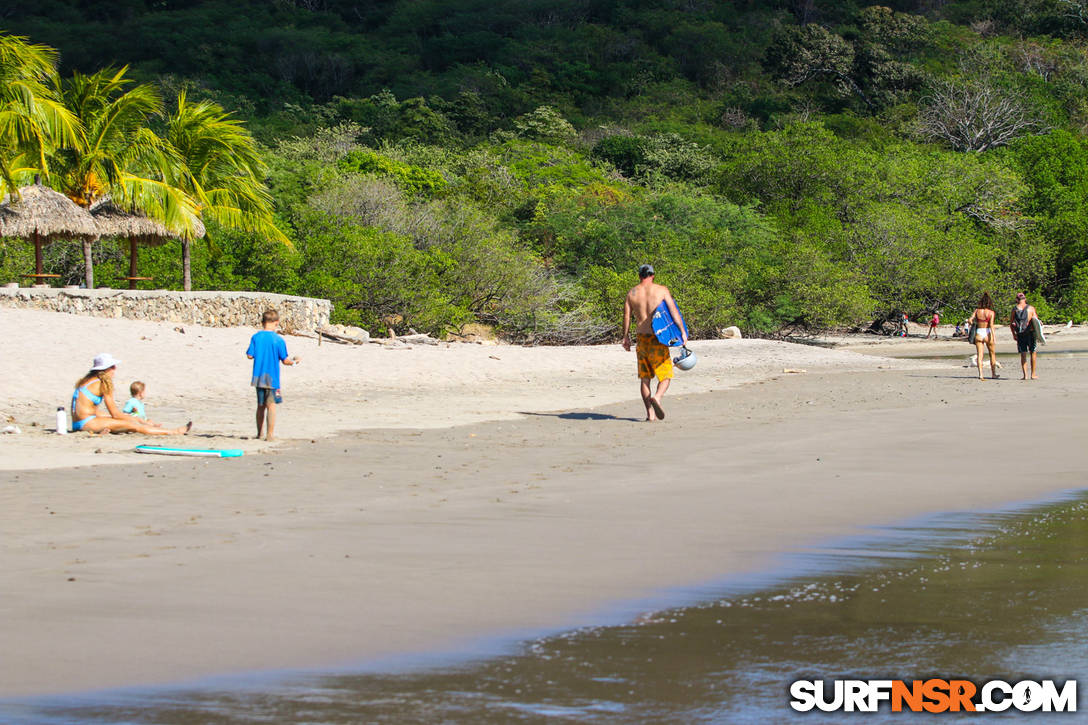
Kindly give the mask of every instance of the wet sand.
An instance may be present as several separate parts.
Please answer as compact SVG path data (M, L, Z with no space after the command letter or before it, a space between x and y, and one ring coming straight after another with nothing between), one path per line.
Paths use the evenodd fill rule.
M0 659L0 695L24 695L172 681L246 670L343 666L380 657L455 649L477 638L594 623L610 606L765 568L777 553L924 513L989 507L1082 486L1084 361L1062 358L1047 363L1038 382L974 380L960 362L928 369L782 377L724 392L670 397L664 424L644 425L638 402L442 429L364 431L303 443L234 461L149 461L134 465L0 473L1 639L11 656Z
M1088 645L1082 637L1088 617L1082 602L1088 585L1088 491L1049 503L974 513L956 512L834 541L834 546L787 557L782 566L753 578L707 589L693 606L666 609L613 626L593 626L529 640L495 656L417 668L265 678L255 682L215 681L198 686L56 698L26 706L0 700L0 719L13 714L12 723L101 725L126 723L249 725L254 722L395 725L443 723L717 723L736 725L801 722L838 725L862 717L865 723L901 723L906 715L886 708L862 716L810 711L801 716L789 707L789 686L795 679L885 676L907 680L933 673L955 673L975 682L1077 678L1080 693L1088 683ZM1066 725L1070 714L1032 712L1031 725ZM976 713L942 713L941 722L978 723Z
M925 357L932 355L963 355L966 359L975 353L975 346L966 342L965 338L953 337L954 325L941 325L934 337L926 338L928 328L911 323L909 337L902 338L860 333L819 335L809 340L833 349L876 355L887 355L899 358ZM1048 344L1038 346L1038 351L1046 353L1070 349L1088 350L1088 325L1076 325L1068 328L1063 324L1043 325ZM1006 324L996 327L996 349L999 354L1017 354L1016 342Z

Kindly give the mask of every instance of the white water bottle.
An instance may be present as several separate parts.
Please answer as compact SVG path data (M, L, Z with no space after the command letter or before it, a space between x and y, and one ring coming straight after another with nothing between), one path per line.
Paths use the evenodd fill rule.
M68 432L67 418L66 413L63 407L58 407L56 413L56 434L67 434Z

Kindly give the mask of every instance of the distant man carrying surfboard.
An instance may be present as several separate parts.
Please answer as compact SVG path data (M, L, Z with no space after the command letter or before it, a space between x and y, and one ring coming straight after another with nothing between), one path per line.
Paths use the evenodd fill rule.
M1010 325L1013 335L1016 340L1021 359L1022 373L1022 380L1026 380L1028 376L1028 356L1030 352L1031 376L1032 380L1038 379L1036 372L1036 365L1037 361L1036 346L1037 342L1036 329L1040 324L1035 308L1027 303L1025 294L1021 291L1017 296L1017 301L1012 311Z
M624 303L623 346L626 351L631 351L630 323L633 314L636 321L638 375L642 399L646 408L647 421L664 420L665 414L661 402L673 377L673 366L669 347L658 340L654 333L653 320L656 308L664 302L673 320L678 322L683 345L687 343L687 333L678 309L668 287L654 283L654 268L648 264L643 264L638 271L640 282L628 292ZM651 391L651 381L655 377L659 380L656 392Z

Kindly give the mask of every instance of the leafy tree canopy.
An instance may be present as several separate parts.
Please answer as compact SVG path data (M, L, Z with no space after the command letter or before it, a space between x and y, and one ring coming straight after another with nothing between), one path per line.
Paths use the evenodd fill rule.
M1088 4L1077 0L885 0L739 0L730 3L633 0L241 0L46 0L6 9L0 49L0 180L7 188L37 169L75 198L125 193L162 216L200 214L212 240L192 248L193 286L253 288L332 297L340 321L450 333L471 322L491 324L511 339L540 343L611 340L619 327L617 302L640 262L653 261L700 335L734 323L760 335L864 324L896 312L963 311L985 290L1000 297L1029 289L1049 315L1088 316L1088 55ZM70 280L78 278L79 255L60 242L47 249L47 264ZM143 255L156 277L174 278L179 249L168 244ZM12 278L26 267L26 247L0 243L0 277ZM94 250L106 284L123 275L121 253L104 243Z

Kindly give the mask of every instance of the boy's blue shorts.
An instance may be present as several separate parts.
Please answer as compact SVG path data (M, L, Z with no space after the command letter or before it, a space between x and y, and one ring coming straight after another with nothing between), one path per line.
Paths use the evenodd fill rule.
M258 406L265 406L268 400L270 396L275 404L282 404L282 396L279 391L271 388L256 387L257 403Z

